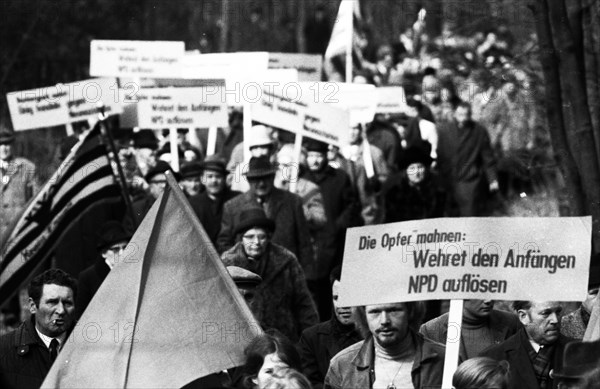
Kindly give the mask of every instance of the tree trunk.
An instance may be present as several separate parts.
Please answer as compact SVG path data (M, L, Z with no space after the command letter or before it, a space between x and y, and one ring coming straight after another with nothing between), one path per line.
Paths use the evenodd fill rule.
M306 45L304 33L304 28L306 24L306 5L304 0L299 0L297 3L297 14L295 30L296 40L296 44L298 52L302 53L306 52Z
M229 0L221 0L221 20L220 33L219 52L226 52L228 48L229 21Z
M576 150L575 159L579 169L585 200L584 205L587 213L593 215L593 241L596 248L600 248L600 190L600 173L597 153L594 141L593 130L587 98L585 80L583 72L583 64L578 61L576 48L571 29L567 23L567 13L564 0L548 1L548 6L550 22L554 29L554 35L559 54L559 62L565 82L566 88L565 93L572 107L573 121L565 123L567 134L567 139L572 142L572 149Z
M600 70L599 72L600 63L600 2L593 0L582 0L582 19L583 41L583 51L586 86L592 124L594 129L593 133L597 152L600 151Z
M569 148L564 123L562 97L558 64L558 56L554 47L547 6L546 0L535 0L530 3L530 7L533 12L536 22L536 28L540 49L540 60L545 80L546 112L548 125L556 160L565 180L571 215L582 215L585 211L583 191L578 170Z

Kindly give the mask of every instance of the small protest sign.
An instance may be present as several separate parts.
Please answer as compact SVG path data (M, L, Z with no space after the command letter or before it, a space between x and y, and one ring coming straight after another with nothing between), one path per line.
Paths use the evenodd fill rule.
M143 78L164 77L180 77L182 70L182 60L184 56L184 43L175 41L137 41L115 40L92 40L90 48L90 75L96 76L135 77Z
M323 60L321 55L311 54L289 53L269 53L268 66L271 69L296 69L298 72L298 81L320 81L321 79Z
M96 117L98 113L98 105L103 105L104 113L108 115L118 114L122 112L121 101L118 91L116 79L112 78L97 78L65 84L58 84L54 86L23 91L7 93L7 100L14 129L19 131L67 124Z
M137 127L158 129L178 127L193 128L224 127L228 125L228 114L226 102L221 101L219 94L214 92L212 86L210 92L205 88L160 88L141 90L137 104Z
M385 114L396 114L406 112L407 106L406 98L404 90L402 87L380 87L376 88L377 94L377 100L376 113Z
M452 218L432 219L353 228L347 231L342 274L343 283L340 292L340 305L347 306L439 299L477 299L580 301L586 296L591 248L591 217L535 218Z

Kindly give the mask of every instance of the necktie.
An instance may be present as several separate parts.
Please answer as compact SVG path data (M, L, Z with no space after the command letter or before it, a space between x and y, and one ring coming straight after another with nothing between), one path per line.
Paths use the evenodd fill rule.
M59 342L56 340L58 339L53 338L50 343L49 348L50 355L50 359L52 363L54 362L58 354Z

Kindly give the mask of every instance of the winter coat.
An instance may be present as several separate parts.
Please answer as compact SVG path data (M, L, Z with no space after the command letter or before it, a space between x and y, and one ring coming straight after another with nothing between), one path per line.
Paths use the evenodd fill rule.
M79 274L77 295L75 303L75 311L78 318L82 315L93 297L110 271L110 269L108 265L102 257L99 257L95 263Z
M239 242L221 255L224 266L237 266L258 274L262 279L261 283L256 287L253 309L257 319L264 329L274 328L280 331L292 341L296 342L303 330L317 323L318 319L316 308L307 286L303 271L295 256L287 249L277 244L270 242L265 253L258 261L248 258L245 253L243 243Z
M232 191L227 188L225 188L222 194L215 200L211 199L206 192L200 193L193 196L188 199L192 208L199 219L203 227L207 233L211 241L215 246L220 231L223 212L224 203L240 194L240 192Z
M311 381L314 389L319 389L323 387L324 379L329 367L330 361L335 355L344 349L362 340L362 336L352 325L344 326L338 321L333 313L332 318L326 322L320 323L303 331L302 335L298 344L298 349L302 360L303 372L306 377Z

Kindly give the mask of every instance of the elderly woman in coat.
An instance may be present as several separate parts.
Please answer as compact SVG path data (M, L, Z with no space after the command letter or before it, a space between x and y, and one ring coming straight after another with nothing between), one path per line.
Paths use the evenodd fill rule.
M303 271L297 259L292 252L277 244L271 242L271 236L275 228L274 222L266 217L264 210L258 207L252 207L241 212L236 227L237 243L231 248L222 254L222 259L225 266L237 266L257 274L264 280L256 289L253 312L259 317L255 317L264 328L274 328L280 331L295 343L302 331L318 322L318 316L315 305L308 289Z

